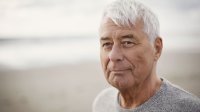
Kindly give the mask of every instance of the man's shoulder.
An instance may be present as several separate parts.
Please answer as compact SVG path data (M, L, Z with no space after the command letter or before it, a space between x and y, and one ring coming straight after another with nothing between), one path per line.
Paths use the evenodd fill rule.
M108 109L108 108L112 109L112 106L114 109L115 104L115 100L117 100L117 98L118 90L112 87L108 87L110 88L107 88L103 90L98 94L93 103L93 112L103 112L104 109Z
M179 101L182 100L194 101L192 100L196 101L200 101L200 99L196 96L184 89L176 85L169 82L166 83L168 83L167 86L168 84L167 91L168 95L173 96L175 97L173 98Z
M172 103L172 107L176 109L175 110L183 112L187 111L186 112L190 111L193 112L200 112L200 99L197 97L191 94L186 92L185 94L183 91L183 94L178 94L176 100Z
M196 96L180 87L171 83L167 82L168 83L167 86L168 84L167 91L166 98L169 102L173 109L174 107L175 111L176 109L178 110L193 111L197 112L195 111L200 111L200 99Z

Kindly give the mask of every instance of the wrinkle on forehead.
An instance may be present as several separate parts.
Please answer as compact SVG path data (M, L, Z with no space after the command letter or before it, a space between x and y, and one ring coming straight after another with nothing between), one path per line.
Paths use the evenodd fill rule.
M115 24L113 20L107 17L106 17L104 18L103 18L100 25L99 32L100 37L103 37L101 36L105 37L105 35L110 35L112 33L117 33L118 30L129 31L137 31L138 29L138 32L141 28L143 31L143 21L141 20L137 20L134 26L130 28L131 27L126 26L128 27L124 26L120 26L116 24ZM115 30L117 32L111 32L113 31ZM109 30L112 29L114 30ZM106 32L109 31L110 31L110 32Z
M137 27L136 26L139 28L144 28L144 23L142 19L137 19L135 23L131 25L131 27L123 25L119 25L115 23L112 19L108 17L104 17L104 19L103 17L100 24L100 28L98 29L101 29L102 25L107 24L111 24L116 26L119 27L126 29L130 29L135 30L133 29Z

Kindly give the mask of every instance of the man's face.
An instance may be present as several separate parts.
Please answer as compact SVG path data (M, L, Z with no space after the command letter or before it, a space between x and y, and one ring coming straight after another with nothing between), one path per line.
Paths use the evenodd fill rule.
M101 61L105 76L108 82L109 83L113 86L119 89L124 89L132 87L137 87L146 80L153 74L153 70L155 65L156 58L155 60L155 50L153 46L149 41L146 34L143 31L143 22L141 21L137 21L134 27L130 28L126 27L120 27L115 24L112 20L107 18L101 23L100 32L100 55Z

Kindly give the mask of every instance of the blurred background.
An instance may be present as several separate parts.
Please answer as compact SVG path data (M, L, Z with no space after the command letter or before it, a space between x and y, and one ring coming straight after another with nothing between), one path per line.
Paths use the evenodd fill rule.
M109 86L106 82L102 73L99 58L98 28L104 6L111 1L107 0L33 0L0 0L0 112L90 112L93 100L98 93L103 89ZM200 97L200 28L200 0L195 0L140 0L152 9L157 15L160 21L161 31L161 35L164 45L163 53L159 62L158 69L159 75L184 88L194 94Z

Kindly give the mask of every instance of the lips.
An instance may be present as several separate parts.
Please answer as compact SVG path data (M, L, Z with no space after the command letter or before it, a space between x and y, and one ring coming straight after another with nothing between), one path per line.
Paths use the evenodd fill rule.
M112 69L109 71L117 72L129 70L130 69L116 69L112 70Z
M129 68L125 68L123 69L110 69L111 72L118 73L124 72L130 70Z
M132 69L132 67L127 64L117 64L112 63L108 64L108 66L107 71L109 72L120 73L128 71L131 71Z

